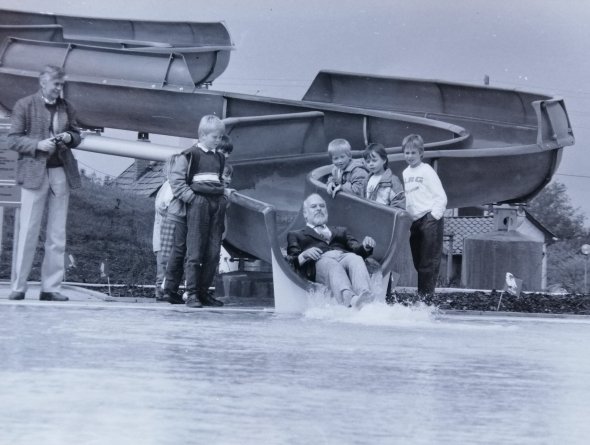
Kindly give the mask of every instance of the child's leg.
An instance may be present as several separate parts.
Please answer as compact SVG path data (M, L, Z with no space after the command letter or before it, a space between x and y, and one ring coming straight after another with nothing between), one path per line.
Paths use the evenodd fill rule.
M165 278L165 291L168 293L175 294L178 290L182 278L184 266L184 260L186 252L187 232L187 226L186 222L174 221L172 234L173 240L172 244L166 247L162 244L162 250L170 248L169 256L167 259Z
M197 194L193 202L187 206L187 231L186 244L187 254L185 266L186 284L187 293L195 296L200 285L201 271L201 265L204 255L204 251L207 245L210 227L210 204L208 198L202 195Z
M165 276L165 266L162 262L161 250L153 253L156 255L156 269L155 292L155 298L161 298L163 291L161 287L163 281Z
M410 230L410 245L412 256L413 264L416 271L420 270L420 257L422 241L422 236L421 223L424 217L412 222Z
M421 221L421 229L422 235L420 249L420 253L418 273L418 293L425 295L432 295L434 292L438 276L440 265L442 249L444 226L444 219L437 220L428 213Z
M205 295L212 284L219 265L220 252L223 232L225 227L225 217L227 205L227 199L223 196L209 198L210 208L210 218L209 231L202 260L202 267L197 291L199 295Z
M160 285L164 277L166 269L174 244L175 222L164 216L161 222L160 235L160 249L157 260L158 267L161 267L163 271L163 275L159 282ZM158 283L158 276L157 283Z

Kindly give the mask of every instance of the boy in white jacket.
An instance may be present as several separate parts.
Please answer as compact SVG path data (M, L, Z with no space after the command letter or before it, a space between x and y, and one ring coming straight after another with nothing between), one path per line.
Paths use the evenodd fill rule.
M441 182L437 174L431 166L422 162L424 151L423 139L419 135L411 134L404 138L402 144L404 156L408 166L403 172L403 176L406 201L406 209L413 219L410 234L410 243L414 265L418 275L418 294L427 298L433 296L439 271L442 252L444 225L443 215L446 208L447 198Z
M153 250L156 256L156 271L155 296L158 301L162 301L164 294L162 284L165 276L166 266L172 243L172 240L166 238L171 238L173 223L168 221L166 217L169 205L173 198L173 194L168 180L166 180L159 189L155 199L155 217L153 229ZM166 179L169 166L169 160L164 168L164 172Z

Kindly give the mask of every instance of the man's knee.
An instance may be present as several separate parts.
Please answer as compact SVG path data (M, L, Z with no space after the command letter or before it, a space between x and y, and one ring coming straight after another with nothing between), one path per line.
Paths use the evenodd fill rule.
M365 267L364 259L359 255L354 253L350 252L346 254L346 262L350 265L354 266L355 267Z

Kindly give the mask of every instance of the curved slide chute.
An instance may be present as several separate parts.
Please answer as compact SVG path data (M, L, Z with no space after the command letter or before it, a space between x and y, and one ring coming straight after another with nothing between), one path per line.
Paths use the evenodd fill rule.
M229 32L223 22L148 21L144 20L113 19L73 16L57 14L26 12L0 9L0 38L11 37L37 38L39 34L35 35L34 30L57 30L52 34L45 34L43 40L60 42L100 44L101 46L124 47L147 47L174 48L220 46L233 47Z
M3 12L0 19L0 37L5 36L0 53L0 104L10 110L17 99L38 90L38 73L46 63L63 66L68 76L64 95L76 110L81 124L90 129L105 127L192 138L196 137L197 123L204 114L215 114L224 120L235 147L231 161L234 166L234 177L226 242L229 249L270 262L273 266L277 311L301 311L311 284L297 275L284 258L287 231L303 226L301 203L306 195L315 191L326 198L331 223L346 225L359 238L368 233L378 241L374 256L385 271L396 269L399 255L406 254L410 217L403 211L385 207L342 193L334 199L327 197L324 182L329 171L326 149L329 140L342 137L350 141L356 158L368 142L381 142L387 147L391 169L399 176L405 167L400 142L409 133L420 133L426 141L425 160L437 170L448 196L450 207L527 201L550 180L558 165L563 147L574 144L573 134L563 99L540 94L445 82L320 71L302 101L253 96L203 89L200 84L209 82L225 69L223 55L230 44L223 25L204 26L203 30L217 29L215 38L204 41L209 31L196 32L192 24L85 19L39 14ZM160 161L181 150L177 147L132 142L89 135L78 149ZM133 41L122 45L108 39ZM188 42L188 34L203 34ZM12 36L16 28L24 33Z

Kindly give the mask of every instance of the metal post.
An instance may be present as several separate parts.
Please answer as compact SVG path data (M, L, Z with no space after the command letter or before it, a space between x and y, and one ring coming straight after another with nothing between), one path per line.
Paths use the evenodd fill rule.
M588 294L587 282L587 278L588 260L589 258L587 254L585 257L585 262L584 281L584 293L585 295Z
M582 245L580 250L583 255L585 256L584 273L584 294L588 294L587 279L587 275L588 263L590 252L590 246L589 244L586 244Z
M14 282L16 277L16 269L17 249L19 240L20 222L20 207L15 208L14 222L13 245L12 257L11 276L11 282Z
M3 237L3 233L4 213L4 207L2 206L0 206L0 258L2 253Z
M453 251L453 241L454 235L449 233L448 238L449 236L448 243L447 260L446 277L447 285L451 284L450 283L452 273Z

